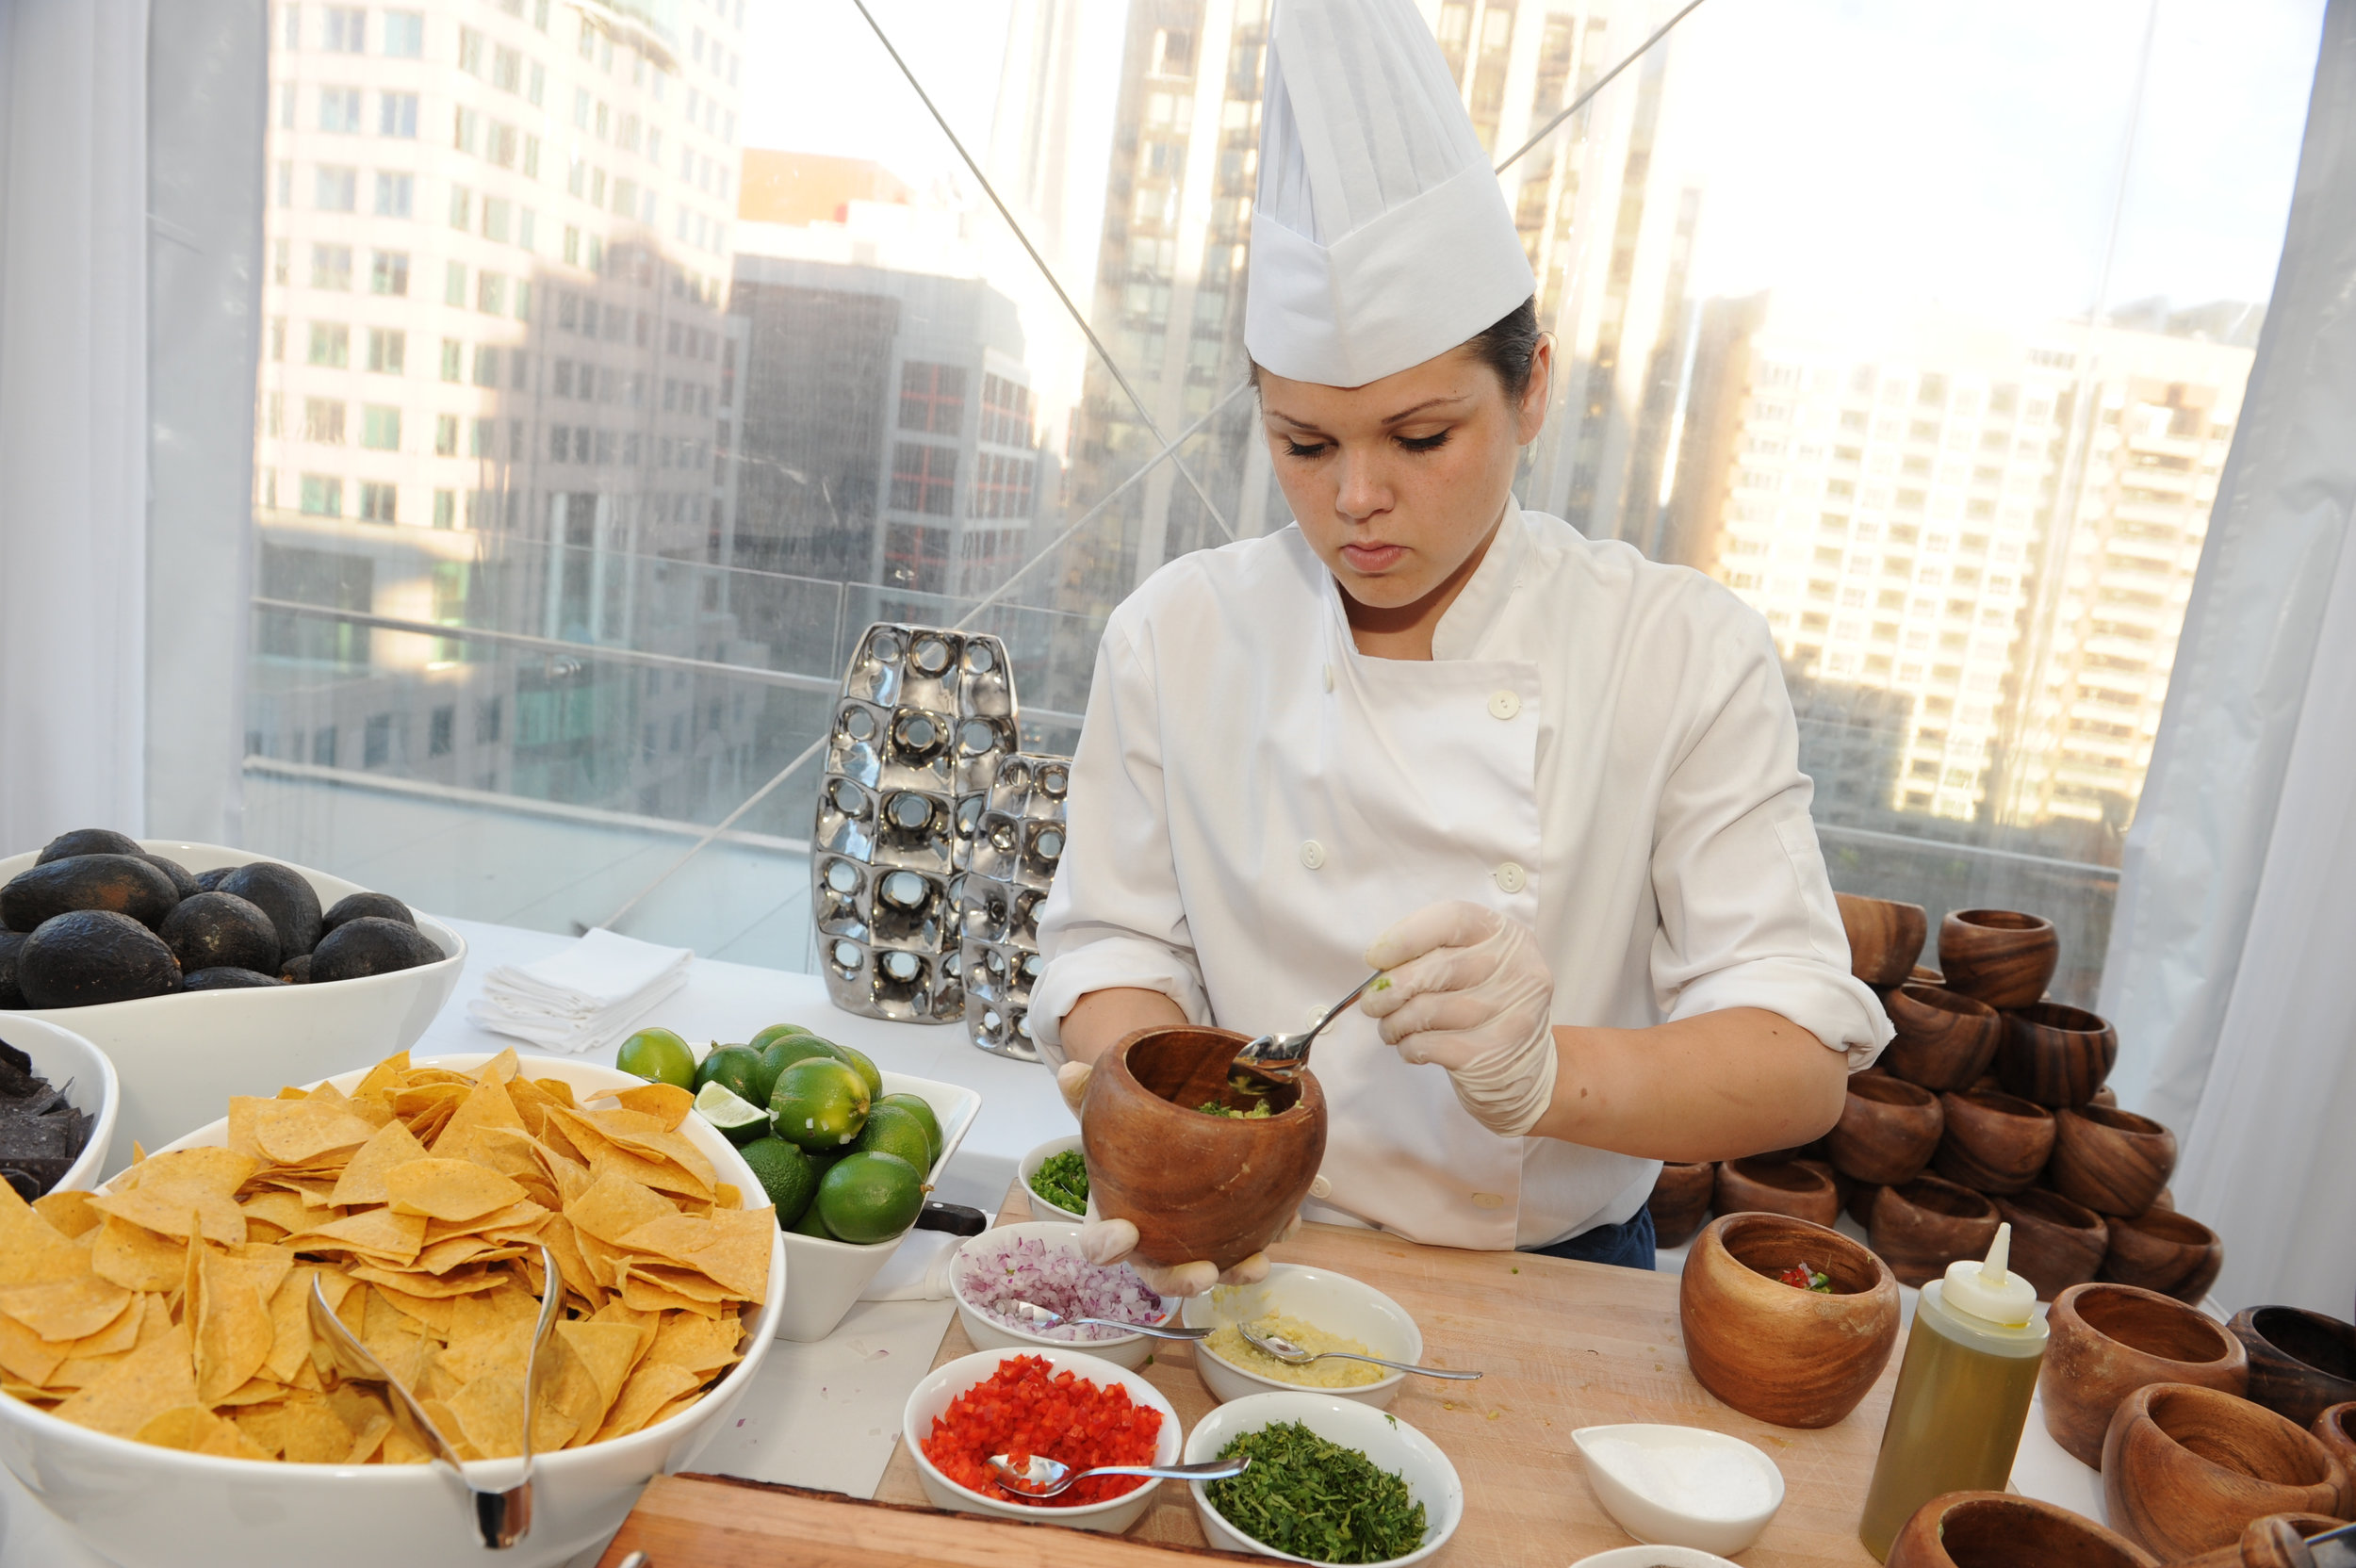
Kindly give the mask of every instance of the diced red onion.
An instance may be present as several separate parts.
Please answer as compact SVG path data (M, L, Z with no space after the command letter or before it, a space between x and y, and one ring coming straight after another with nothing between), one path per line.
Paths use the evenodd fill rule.
M1127 1264L1107 1266L1091 1263L1072 1247L1051 1244L1042 1236L984 1235L964 1255L955 1282L964 1302L1001 1325L1048 1340L1082 1343L1120 1338L1123 1330L1068 1322L1043 1330L1011 1312L1011 1303L1025 1300L1068 1318L1097 1317L1136 1324L1158 1324L1168 1315L1169 1306Z

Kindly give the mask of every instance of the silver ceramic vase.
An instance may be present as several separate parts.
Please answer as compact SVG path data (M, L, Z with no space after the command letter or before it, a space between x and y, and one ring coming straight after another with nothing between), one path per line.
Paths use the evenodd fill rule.
M1041 968L1038 943L1038 918L1065 846L1065 808L1071 764L1068 758L1018 752L1001 760L973 837L971 858L959 899L966 1021L972 1043L986 1051L1023 1061L1039 1060L1027 1019L1030 990Z

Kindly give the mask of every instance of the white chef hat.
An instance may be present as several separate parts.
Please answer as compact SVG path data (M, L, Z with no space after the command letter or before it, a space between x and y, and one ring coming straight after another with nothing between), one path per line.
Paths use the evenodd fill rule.
M1257 365L1288 379L1342 386L1364 384L1442 354L1497 322L1533 293L1532 275L1506 204L1432 35L1412 0L1277 0L1268 54L1245 324L1245 345Z

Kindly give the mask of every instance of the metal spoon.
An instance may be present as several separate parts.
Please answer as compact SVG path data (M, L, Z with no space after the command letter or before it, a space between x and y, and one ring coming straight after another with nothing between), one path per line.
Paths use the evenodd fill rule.
M1066 1323L1111 1326L1122 1331L1167 1340L1195 1341L1208 1337L1213 1330L1166 1326L1152 1326L1099 1317L1080 1316L1069 1317L1026 1300L1017 1300L1007 1304L1007 1311L1035 1329L1050 1329Z
M487 1548L511 1548L530 1531L532 1511L532 1455L531 1428L539 1379L546 1364L539 1357L560 1315L564 1291L553 1253L544 1245L539 1248L544 1270L544 1294L525 1372L519 1474L515 1485L499 1491L475 1486L450 1443L423 1410L414 1394L340 1321L327 1302L316 1275L307 1310L314 1336L324 1342L341 1376L353 1380L383 1383L393 1425L405 1437L451 1470L471 1494L477 1524Z
M1365 1362L1404 1372L1450 1380L1477 1380L1483 1375L1479 1371L1461 1371L1430 1367L1366 1355L1338 1351L1312 1352L1280 1335L1263 1332L1247 1324L1238 1324L1239 1331L1247 1342L1271 1358L1288 1364L1304 1365L1328 1357Z
M1087 1478L1102 1476L1130 1476L1168 1478L1212 1480L1227 1478L1242 1474L1252 1462L1248 1456L1192 1464L1166 1466L1100 1466L1075 1472L1066 1463L1039 1455L1032 1455L1026 1467L1014 1467L1006 1454L992 1455L988 1462L1001 1488L1025 1497L1045 1498L1056 1496Z
M1307 1030L1290 1034L1268 1034L1249 1042L1236 1053L1235 1062L1252 1066L1264 1076L1280 1083L1290 1083L1304 1070L1311 1044L1318 1034L1382 976L1383 972L1376 971L1353 988Z

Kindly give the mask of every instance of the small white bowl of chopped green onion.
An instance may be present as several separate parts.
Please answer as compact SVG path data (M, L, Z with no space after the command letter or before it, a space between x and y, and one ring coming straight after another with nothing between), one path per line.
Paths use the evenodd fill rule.
M1019 1174L1024 1187L1034 1221L1075 1221L1085 1217L1088 1191L1082 1136L1076 1135L1045 1142L1028 1152L1019 1163Z
M1440 1448L1415 1428L1366 1404L1322 1393L1258 1394L1218 1406L1202 1418L1187 1438L1183 1458L1191 1464L1246 1452L1254 1462L1244 1474L1229 1480L1187 1483L1208 1543L1214 1547L1309 1563L1352 1562L1400 1568L1431 1559L1451 1538L1463 1516L1464 1495L1459 1475Z
M1333 1357L1297 1367L1279 1363L1243 1342L1237 1325L1250 1323L1279 1333L1311 1350L1342 1350L1419 1364L1425 1357L1421 1334L1412 1316L1393 1298L1351 1277L1298 1265L1276 1264L1258 1284L1221 1287L1182 1302L1181 1322L1188 1328L1213 1328L1214 1336L1195 1345L1196 1370L1215 1399L1225 1402L1265 1393L1307 1389L1383 1409L1396 1398L1407 1375L1369 1364Z

